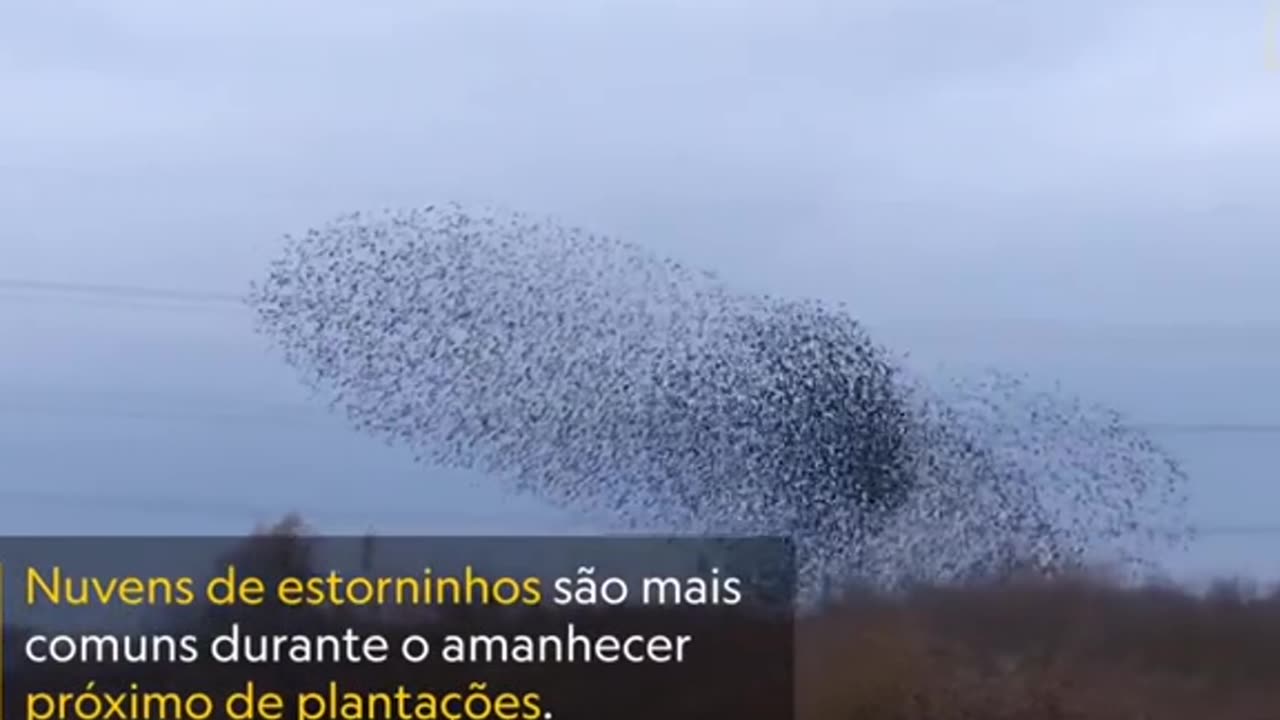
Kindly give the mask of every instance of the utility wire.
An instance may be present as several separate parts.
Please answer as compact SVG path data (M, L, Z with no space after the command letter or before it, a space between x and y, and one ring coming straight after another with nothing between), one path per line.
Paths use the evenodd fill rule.
M177 301L201 303L235 304L244 303L244 296L234 293L215 291L170 289L129 285L103 284L28 280L17 278L0 277L0 290L9 290L57 294L92 295L128 299Z
M1165 423L1135 423L1132 427L1155 433L1221 435L1233 435L1280 434L1280 423Z
M270 413L241 411L207 412L160 411L156 410L110 406L45 406L20 403L0 403L0 414L9 415L66 417L98 417L131 420L241 425L245 424L266 425L283 428L308 428L321 427L333 418L322 413L279 411Z
M93 311L109 310L126 311L134 313L157 313L176 312L181 314L243 312L250 308L246 305L218 302L205 302L185 300L177 301L158 301L153 298L111 297L100 297L88 295L52 295L42 296L0 288L0 304L19 305L28 305L32 303L61 306L67 305L87 308Z
M0 292L6 291L61 296L65 299L84 301L94 297L127 301L159 301L178 302L184 304L170 309L187 309L189 305L229 306L244 306L245 296L230 292L206 290L185 290L132 285L33 280L0 276ZM271 424L314 424L315 419L292 414L286 416L255 413L193 413L175 414L125 408L104 408L56 409L36 407L16 407L6 404L0 406L0 413L21 413L79 415L106 415L125 418L222 422L265 422ZM1280 434L1280 423L1188 423L1135 423L1136 428L1158 433L1215 435Z
M17 503L60 506L64 508L85 507L131 511L204 515L227 515L260 517L277 516L293 511L306 517L343 520L363 523L370 520L427 521L438 519L494 520L502 517L492 513L459 513L455 511L410 510L402 508L334 509L298 507L292 504L271 507L212 498L180 497L148 494L142 495L112 494L88 491L76 492L41 490L20 488L0 490L0 499L6 503ZM1198 536L1280 536L1280 524L1215 524L1187 527L1191 534Z
M347 508L341 510L301 507L283 503L278 506L255 504L213 498L181 497L176 496L103 493L93 491L73 492L18 488L0 490L0 500L6 504L51 505L64 508L83 507L155 513L207 516L231 516L278 517L292 511L307 517L345 521L365 522L372 517L383 520L416 521L439 519L458 520L479 520L494 519L497 515L423 509L409 510L402 508L374 508L362 510Z
M0 292L11 291L42 294L46 296L62 296L98 297L147 301L173 301L225 305L245 305L248 293L202 289L198 290L156 287L143 285L37 280L13 277L0 277ZM1280 330L1280 326L1272 323L1229 326L1206 324L1181 325L1153 322L1128 322L1114 325L1103 324L1095 327L1109 333L1123 332L1137 328L1198 331L1228 330L1272 334ZM1061 325L1059 320L1040 318L1008 318L994 320L1000 324L1070 328ZM988 323L991 319L967 318L959 321L962 325L968 321Z
M1195 529L1196 533L1203 536L1252 535L1280 535L1280 525L1274 524L1260 524L1256 525L1227 525L1207 526Z
M314 428L331 424L338 415L307 407L282 408L271 411L238 410L216 411L182 411L149 409L111 405L61 404L47 404L8 400L0 402L0 415L46 416L59 417L103 417L147 421L180 422L241 425L246 423L286 428ZM1170 422L1148 423L1135 422L1127 425L1131 428L1157 434L1210 435L1280 435L1280 423L1238 423Z

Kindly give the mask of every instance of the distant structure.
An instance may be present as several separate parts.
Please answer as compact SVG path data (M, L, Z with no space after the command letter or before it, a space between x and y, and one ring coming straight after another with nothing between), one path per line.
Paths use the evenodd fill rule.
M786 534L796 541L803 585L815 593L848 576L890 582L912 577L956 578L1037 558L1047 563L1074 558L1100 543L1135 556L1181 509L1184 474L1164 454L1113 416L999 374L950 388L915 377L843 310L822 303L738 294L716 278L631 245L522 214L446 206L346 216L287 241L283 254L251 294L260 324L306 381L362 430L408 444L432 463L483 469L551 502L632 527L703 533Z

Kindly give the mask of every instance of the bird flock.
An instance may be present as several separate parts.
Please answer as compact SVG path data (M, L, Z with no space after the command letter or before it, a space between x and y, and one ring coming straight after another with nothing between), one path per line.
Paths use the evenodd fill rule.
M282 253L249 295L260 327L307 382L363 431L408 445L431 464L483 470L517 490L622 527L679 534L786 535L795 542L802 595L853 579L889 585L909 580L950 581L1033 563L1043 568L1064 567L1100 550L1126 560L1142 560L1155 544L1180 541L1186 477L1175 461L1115 414L1003 373L943 382L914 372L892 350L879 346L843 308L818 302L739 293L714 276L625 243L545 219L506 211L442 205L405 210L349 214L285 241Z

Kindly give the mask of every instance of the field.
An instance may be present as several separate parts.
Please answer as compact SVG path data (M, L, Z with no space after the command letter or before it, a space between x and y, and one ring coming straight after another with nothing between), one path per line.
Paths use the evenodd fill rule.
M1081 576L1053 581L1031 580L949 589L921 589L902 598L853 597L799 627L799 718L805 720L1057 720L1061 719L1258 720L1280 718L1280 592L1262 593L1224 582L1204 596L1169 587L1124 588L1101 577Z

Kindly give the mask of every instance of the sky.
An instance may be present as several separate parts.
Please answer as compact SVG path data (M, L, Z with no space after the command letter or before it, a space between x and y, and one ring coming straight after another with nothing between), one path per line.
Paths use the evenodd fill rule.
M1038 2L799 0L449 2L11 0L0 10L0 280L145 286L234 295L263 274L283 238L345 211L456 200L555 216L710 269L743 289L843 301L885 341L925 366L995 366L1052 378L1147 425L1192 474L1192 517L1205 526L1280 524L1276 433L1206 426L1280 425L1280 243L1280 208L1280 71L1267 70L1268 2ZM589 531L595 522L502 493L493 479L416 464L406 452L354 434L310 398L252 328L250 311L229 302L179 303L35 292L0 284L0 532L237 532L296 508L325 530L398 532ZM1161 561L1180 576L1239 573L1280 579L1280 534L1210 536Z

